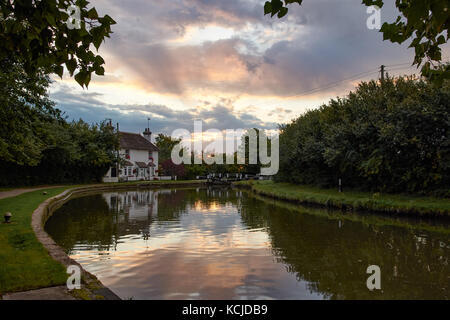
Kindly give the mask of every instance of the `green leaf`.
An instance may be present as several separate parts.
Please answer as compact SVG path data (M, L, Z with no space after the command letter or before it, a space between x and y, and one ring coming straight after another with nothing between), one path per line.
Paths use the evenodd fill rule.
M266 15L272 12L272 7L271 2L267 1L266 0L264 7L264 15Z
M278 13L278 18L281 18L285 16L288 12L288 8L286 7L282 7Z
M98 14L95 8L91 8L87 13L87 17L90 19L96 19L98 18Z
M63 66L59 65L60 66L55 66L54 68L54 72L61 78L62 78L64 69L63 70Z
M77 62L76 62L75 58L73 58L71 59L66 62L66 66L69 71L70 75L73 76L73 74L77 66Z
M103 67L99 67L95 69L95 73L98 75L99 75L103 76L105 72L105 69Z
M78 82L80 86L84 87L84 86L86 82L88 73L82 70L77 74L76 74L74 78Z

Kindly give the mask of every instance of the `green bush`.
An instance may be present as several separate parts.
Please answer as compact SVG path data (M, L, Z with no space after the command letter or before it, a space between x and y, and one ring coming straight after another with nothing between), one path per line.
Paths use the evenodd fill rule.
M337 186L340 177L345 188L356 188L364 190L387 192L431 193L442 196L449 196L450 182L450 91L447 83L438 88L424 81L411 78L389 78L382 83L374 81L360 84L355 92L350 93L346 98L334 100L316 110L309 111L289 124L281 126L280 143L280 170L276 180L302 184L309 184L324 187Z
M25 73L20 63L13 60L2 60L0 66L0 185L7 186L16 186L68 182L88 182L99 181L107 171L109 167L115 160L115 152L118 142L118 137L113 128L103 123L99 125L90 125L80 120L76 122L67 122L60 111L54 107L54 103L48 99L47 89L51 81L44 71L31 76Z

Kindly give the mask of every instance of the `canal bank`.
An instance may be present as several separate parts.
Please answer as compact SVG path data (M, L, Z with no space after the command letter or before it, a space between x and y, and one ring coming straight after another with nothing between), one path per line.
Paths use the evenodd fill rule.
M45 225L46 232L75 260L123 299L147 300L188 299L386 299L447 299L449 295L448 280L449 234L441 228L449 228L447 223L433 224L428 229L418 225L411 219L386 217L386 221L377 221L383 215L371 213L365 214L315 208L276 200L233 188L214 187L202 188L204 187L148 189L96 193L74 198L57 210ZM371 291L366 287L367 268L372 265L378 265L382 273L382 291ZM409 226L403 222L412 220Z
M409 266L424 268L420 274L428 275L426 279L417 279L431 287L411 298L429 297L436 294L447 298L448 287L441 285L443 277L447 277L440 258L448 256L448 236L435 228L417 231L413 228L400 226L375 225L372 220L361 224L359 220L351 221L337 218L337 220L319 218L328 212L314 214L317 218L309 214L299 214L276 204L273 199L264 203L246 195L251 193L225 188L193 188L202 182L182 182L178 183L145 185L141 186L135 184L119 185L107 185L75 186L44 190L23 194L15 198L3 199L10 202L0 202L0 209L4 210L6 204L15 214L11 225L2 224L0 228L23 227L9 234L9 239L0 239L0 258L9 264L0 266L0 289L3 294L4 283L17 286L20 282L25 289L8 290L13 291L29 290L31 282L25 281L32 279L31 274L36 274L35 281L39 280L40 284L33 283L34 288L50 287L57 292L63 290L67 275L63 264L54 260L45 247L35 237L31 226L31 212L44 201L41 220L33 215L34 222L40 222L41 228L54 211L70 200L79 201L80 207L72 205L72 211L66 210L68 226L78 225L80 230L86 230L91 226L98 226L99 230L89 233L94 241L83 244L84 247L90 243L103 243L105 238L102 234L106 229L101 227L118 222L113 220L108 224L103 224L93 218L96 212L94 208L97 201L103 202L100 192L111 193L131 191L132 200L134 191L145 194L149 192L148 187L155 189L159 187L177 187L171 194L162 193L159 198L160 215L147 217L147 211L139 209L136 213L141 218L140 213L144 214L143 222L151 226L152 221L162 221L162 224L152 224L155 228L149 231L149 239L135 232L135 220L129 220L133 215L128 216L116 230L127 232L123 237L124 241L141 241L137 248L147 247L147 241L154 239L161 239L164 233L171 242L174 229L179 230L178 220L184 220L186 230L179 235L191 235L202 229L202 237L181 239L179 254L194 254L195 258L186 256L193 267L187 270L184 262L180 264L177 275L182 279L187 279L185 273L221 263L220 270L226 270L232 265L242 265L243 269L236 273L220 273L216 275L236 275L233 279L226 281L227 285L231 283L236 284L236 289L241 288L240 277L242 270L247 270L247 261L237 261L240 256L248 257L250 252L254 252L255 268L260 271L269 270L285 279L284 283L291 283L291 279L280 270L291 270L296 274L301 274L300 278L308 281L301 285L311 285L315 288L317 280L320 285L318 292L328 292L334 278L322 280L323 276L328 274L330 270L339 270L339 277L345 277L350 270L356 274L344 296L335 288L332 294L339 298L382 298L382 296L370 296L363 287L357 295L350 295L354 285L361 285L360 280L365 278L360 273L366 269L362 268L376 260L384 270L394 270L397 275L399 270L407 273ZM83 290L74 292L77 299L110 299L105 292L99 294L99 289L107 289L93 276L93 280L85 279ZM168 269L166 264L170 262L185 261L177 259L148 259L149 256L141 256L137 251L137 256L145 261L143 275L149 275L149 269L157 273L152 275L158 279L164 279L160 273ZM210 247L214 244L223 244L222 237L224 230L232 230L233 238L236 242L229 246ZM265 248L264 252L272 252L266 245L269 239L276 255L266 257L265 265L271 267L258 269L261 264L261 249ZM77 234L76 229L66 229L57 224L57 229L69 237ZM267 279L277 278L273 274L259 274L258 283L266 283ZM153 278L133 277L138 283L148 283L155 287ZM299 290L286 290L283 296L269 296L273 298L287 298ZM390 252L400 252L402 257L407 256L404 264L396 259ZM42 291L32 291L24 294L32 294L38 299L44 298ZM396 277L389 286L393 293L400 280ZM248 235L253 236L252 241L243 247L239 239L248 239ZM105 213L100 219L115 219L113 214ZM284 262L281 269L270 262L274 260ZM204 283L223 283L216 279L205 279ZM319 257L334 264L322 266L322 260L315 260ZM223 219L231 219L232 224L224 228ZM324 268L317 275L311 276L310 271ZM344 251L340 253L339 258L333 255L337 248ZM65 216L63 212L58 212L52 219ZM130 272L119 270L118 274L122 277ZM137 197L134 201L141 206L142 197ZM65 259L70 259L66 254L68 247L62 249ZM122 298L134 297L134 294L121 294ZM297 298L311 298L305 289L304 295ZM102 271L89 269L97 275L103 275ZM408 283L416 274L407 274ZM122 279L123 283L134 284L129 279ZM97 194L96 198L84 199L91 194ZM434 258L422 262L430 253ZM185 250L186 243L194 246L189 250ZM72 258L85 264L78 255ZM6 233L4 228L0 234L0 238ZM5 248L9 248L9 257L5 253ZM281 189L277 184L271 189ZM220 226L218 230L210 229L215 226ZM241 230L239 235L233 234L237 230ZM169 252L173 255L173 243ZM255 273L251 270L250 277L254 277ZM382 259L378 254L384 250ZM76 297L66 295L68 300ZM54 238L63 248L63 243ZM211 249L218 251L211 255ZM78 215L76 224L73 217ZM411 292L410 287L403 292ZM156 249L155 253L165 252ZM161 265L154 266L158 260ZM198 254L204 249L203 256ZM159 249L150 244L150 248ZM268 291L266 286L260 288ZM202 242L206 236L208 241ZM103 270L109 269L107 264ZM346 268L339 269L342 264ZM349 216L345 211L342 215ZM11 272L7 275L6 268ZM292 206L299 207L294 202ZM436 231L442 234L436 236ZM436 271L440 278L436 278ZM31 230L31 235L26 235ZM216 259L221 254L222 258ZM204 193L204 197L198 196ZM216 219L218 223L212 223ZM311 264L308 268L308 260ZM103 282L109 286L109 282ZM5 299L11 296L5 295ZM288 200L283 202L289 204ZM80 243L78 239L75 243Z
M340 192L333 189L323 189L314 187L269 181L262 181L254 180L252 181L244 181L233 183L234 186L247 189L257 194L288 202L309 205L314 205L326 208L331 208L352 211L374 212L407 216L432 217L437 217L450 218L450 199L428 197L408 195L396 195L365 192L349 191Z
M50 187L25 193L12 197L0 199L0 210L4 212L9 211L14 213L10 223L0 223L0 278L0 298L8 294L38 289L54 287L65 285L68 275L66 271L68 265L79 265L69 258L65 252L48 236L43 227L45 223L55 210L73 197L94 192L117 190L134 190L142 188L177 187L197 186L203 184L203 181L154 181L147 182L74 186ZM83 290L74 290L68 300L73 296L78 299L103 299L114 298L113 294L106 288L92 275L82 269ZM41 298L38 290L34 296L37 300Z

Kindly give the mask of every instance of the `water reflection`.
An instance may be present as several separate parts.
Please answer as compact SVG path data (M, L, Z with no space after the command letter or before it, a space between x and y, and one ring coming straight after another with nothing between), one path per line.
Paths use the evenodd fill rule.
M450 240L447 232L439 232L382 224L331 218L328 213L315 209L282 206L272 201L263 201L244 192L230 189L169 189L106 193L70 200L47 222L46 229L59 244L88 270L98 276L102 282L123 298L150 299L370 299L417 299L437 298L448 299L450 278L449 266ZM382 291L370 292L366 286L366 267L372 264L380 265L382 272Z

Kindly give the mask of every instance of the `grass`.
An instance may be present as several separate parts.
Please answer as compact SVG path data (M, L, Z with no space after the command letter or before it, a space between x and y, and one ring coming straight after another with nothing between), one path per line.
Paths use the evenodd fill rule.
M28 290L39 288L64 284L68 276L63 265L51 258L47 251L40 242L36 238L31 226L31 216L33 211L44 201L48 198L55 196L69 187L59 187L40 190L27 193L14 197L0 200L0 212L2 220L5 212L10 211L13 215L10 224L0 223L0 294L17 291ZM43 195L44 190L47 194Z
M291 211L325 218L338 221L343 220L361 223L366 226L388 226L406 228L413 230L420 230L437 233L446 234L450 234L450 228L448 228L448 223L444 220L440 219L421 217L403 217L405 216L394 217L388 214L374 214L363 212L351 212L319 207L315 208L310 206L306 206L290 201L280 200L255 193L249 190L243 190L249 192L250 196L271 205L275 205Z
M409 195L399 195L352 191L347 191L340 193L336 190L332 189L324 189L315 187L291 184L289 183L278 183L271 181L243 181L235 184L247 187L258 194L284 200L306 204L315 204L330 208L349 209L357 211L371 211L387 213L400 213L412 216L450 216L450 199L446 199Z
M51 258L47 251L37 239L31 226L31 217L33 212L41 203L47 199L57 195L70 188L90 185L70 185L72 186L53 187L25 193L14 197L0 199L0 296L7 293L34 289L65 284L68 276L63 265ZM151 185L155 185L159 184L164 185L179 185L197 183L202 181L194 180L196 181L150 181ZM147 184L147 182L137 181L137 182L105 184L96 184L100 186L105 185L132 185ZM3 223L3 215L8 211L12 213L11 223L7 224ZM42 194L47 191L46 195Z

